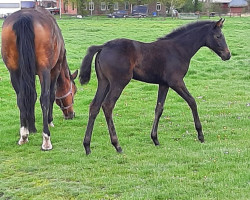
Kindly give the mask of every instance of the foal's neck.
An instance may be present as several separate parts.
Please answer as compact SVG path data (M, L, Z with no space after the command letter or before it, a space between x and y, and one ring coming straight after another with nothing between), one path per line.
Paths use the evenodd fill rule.
M197 51L203 46L205 46L206 42L206 37L208 33L208 29L205 28L207 27L199 27L201 28L196 28L191 30L187 32L185 32L174 39L177 44L184 48L186 53L190 59L194 56Z

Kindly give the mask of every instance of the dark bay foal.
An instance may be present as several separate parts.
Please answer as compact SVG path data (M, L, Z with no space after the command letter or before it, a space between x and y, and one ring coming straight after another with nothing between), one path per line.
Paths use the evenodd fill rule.
M91 152L90 147L91 137L95 119L98 114L101 106L104 112L110 134L111 142L118 152L122 152L116 133L112 117L112 111L119 97L125 86L129 83L132 78L141 81L159 85L158 93L158 97L155 110L155 118L151 133L151 137L155 145L159 145L157 134L158 124L163 111L164 104L169 88L171 88L179 94L188 104L191 108L196 128L200 142L204 142L204 138L195 100L188 91L183 80L184 77L188 70L191 59L194 55L201 47L206 46L215 52L222 60L226 60L230 59L231 55L221 30L224 20L220 19L219 21L199 21L180 28L152 43L146 43L125 39L118 39L110 41L103 45L90 47L87 54L83 60L79 76L81 84L88 83L90 79L92 58L97 52L95 63L96 74L98 79L98 86L96 94L90 106L88 123L83 144L88 155Z

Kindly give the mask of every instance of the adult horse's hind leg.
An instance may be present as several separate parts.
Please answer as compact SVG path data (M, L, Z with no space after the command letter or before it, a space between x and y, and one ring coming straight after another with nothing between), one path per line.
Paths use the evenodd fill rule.
M110 84L110 88L108 93L102 104L102 108L104 112L110 135L111 142L114 147L115 147L116 151L120 153L122 152L122 148L120 147L114 124L113 122L112 113L115 105L123 90L127 84L128 84L129 80L128 81L124 83L114 82ZM121 81L120 79L119 81Z
M24 108L21 103L20 92L20 78L19 80L20 75L20 71L18 70L14 71L10 71L10 74L12 85L16 93L17 99L17 104L19 108L20 112L20 138L18 142L19 146L20 145L27 143L28 141L29 132L27 124L26 116L24 114Z
M105 97L107 93L109 88L109 84L107 80L98 78L98 87L95 96L90 105L89 112L89 118L87 128L86 130L84 139L83 144L87 155L91 153L90 146L91 139L94 123L97 116L100 110L100 108Z
M173 89L187 102L190 107L192 111L193 116L196 130L197 130L198 136L198 140L199 138L200 142L204 142L204 136L202 132L202 128L200 120L198 114L196 101L195 100L189 92L186 87L184 81L183 83L183 79L182 81L178 81L175 85L171 87Z
M40 102L43 114L43 143L41 149L44 150L50 150L52 149L52 145L50 139L50 132L48 126L48 116L50 100L50 81L51 83L50 76L50 70L47 69L38 74L40 75L39 76L41 84L41 93Z
M159 120L162 114L166 97L167 93L169 89L169 86L163 85L159 85L158 92L158 97L155 109L155 117L151 133L151 138L153 141L155 145L159 145L159 143L157 133Z
M18 70L14 71L10 71L10 74L12 85L16 93L17 98L17 102L20 112L20 125L21 123L20 132L20 138L18 142L19 145L21 145L28 142L28 137L30 132L36 133L35 120L34 111L34 107L35 106L31 107L31 112L29 116L26 116L25 108L24 108L20 94L21 95L22 95L20 92L20 71ZM36 96L34 96L34 102L30 102L34 104L35 104Z

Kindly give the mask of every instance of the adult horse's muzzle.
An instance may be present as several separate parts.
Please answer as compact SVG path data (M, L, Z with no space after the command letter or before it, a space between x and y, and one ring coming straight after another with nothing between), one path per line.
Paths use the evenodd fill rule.
M229 60L231 57L231 53L228 48L226 49L225 50L221 52L221 56L220 56L223 61Z
M64 117L66 120L73 119L75 116L75 112L67 112L67 114L64 113Z

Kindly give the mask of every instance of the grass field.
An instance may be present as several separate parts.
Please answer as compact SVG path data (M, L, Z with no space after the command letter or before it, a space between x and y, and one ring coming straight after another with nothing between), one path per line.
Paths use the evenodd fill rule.
M174 199L179 200L228 199L237 200L250 199L250 45L250 17L240 17L226 18L223 31L232 54L232 58L225 62L207 48L202 48L192 59L189 71L185 79L187 87L197 101L199 113L205 136L205 144L198 143L190 109L184 101L174 92L170 89L159 127L159 136L160 146L154 146L150 138L150 133L154 115L154 109L157 96L157 86L139 82L134 80L125 88L114 110L114 120L119 140L124 152L123 154L118 154L110 143L109 135L103 113L101 111L95 123L91 145L92 155L86 156L82 146L82 142L88 118L88 109L97 86L95 73L92 69L92 78L88 85L82 86L77 82L78 91L75 100L76 119L68 121L64 120L60 109L55 105L54 112L54 121L55 127L51 128L53 151L45 152L40 150L42 139L42 115L38 99L36 106L36 122L38 133L29 136L29 143L22 146L16 145L19 138L19 111L17 107L15 93L11 85L8 72L1 59L0 64L0 199L132 199ZM150 42L191 21L156 18L136 19L120 19L89 18L85 19L66 19L58 20L66 45L68 62L72 72L79 67L88 47L94 44L98 45L115 38L128 38L146 42ZM40 86L37 79L37 90L40 95Z

